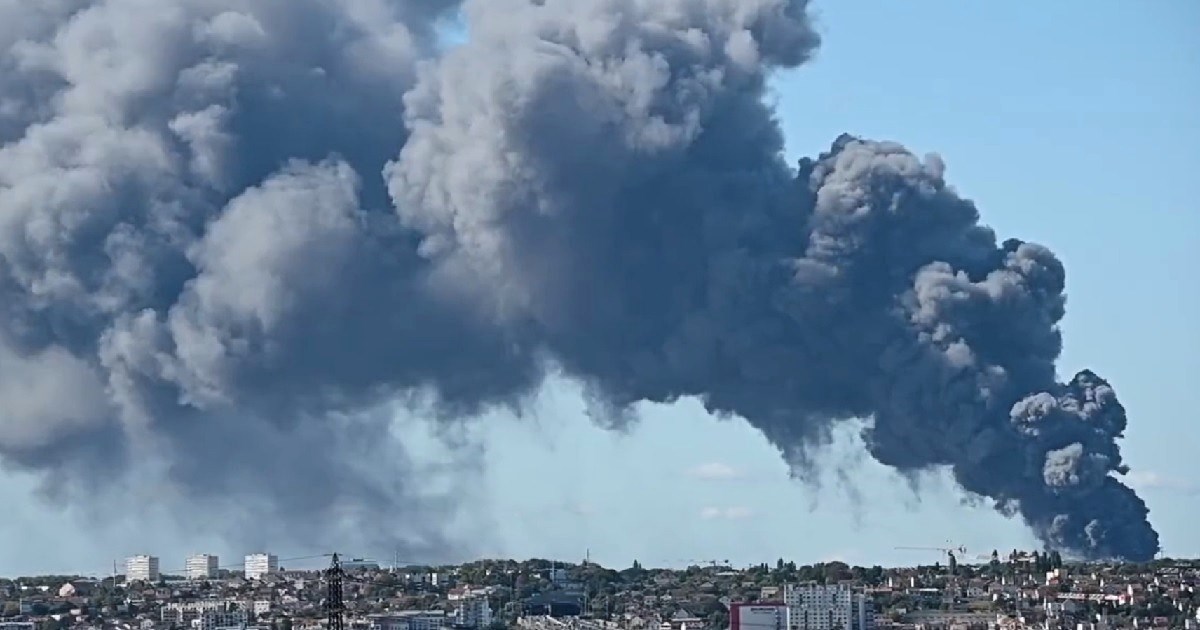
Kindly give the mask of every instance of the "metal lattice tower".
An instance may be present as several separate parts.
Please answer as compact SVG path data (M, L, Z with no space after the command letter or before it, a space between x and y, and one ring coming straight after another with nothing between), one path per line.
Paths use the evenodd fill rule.
M326 601L326 609L328 617L328 630L345 630L344 617L344 608L342 584L343 571L340 565L338 555L334 552L330 566L325 572L328 585L328 591Z

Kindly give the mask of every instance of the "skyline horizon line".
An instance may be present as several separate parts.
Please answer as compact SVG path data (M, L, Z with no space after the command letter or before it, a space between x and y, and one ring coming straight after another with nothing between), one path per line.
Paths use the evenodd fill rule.
M585 558L581 561L573 561L560 558L538 557L519 558L511 557L481 556L469 560L453 562L410 562L402 560L397 564L383 562L366 555L360 556L335 551L289 558L278 558L279 568L276 572L306 572L321 571L328 567L292 568L283 566L283 562L299 562L332 557L335 553L342 558L342 563L374 563L382 570L416 569L423 568L434 569L449 568L487 562L518 563L540 562L578 567L590 564L606 569L620 571L632 568L635 561L643 570L662 570L679 571L697 567L702 569L719 568L741 571L781 561L794 564L798 567L819 566L839 562L850 567L914 568L944 565L944 559L925 563L907 563L885 562L863 563L835 557L807 562L781 556L773 560L760 562L737 562L706 560L661 560L648 563L635 558L628 561L627 567ZM1092 560L1062 556L1065 563L1073 565L1139 565L1163 562L1200 562L1200 554L1174 555L1161 552L1149 561L1133 562L1120 559ZM25 578L66 577L102 581L109 578L124 577L125 572L69 571L53 570L48 572L15 576L0 575L0 580L14 581ZM1049 554L1054 550L1038 549L997 550L1001 564L1014 552L1026 560L1036 554ZM956 564L963 566L986 566L991 560L984 560L991 552L983 554L956 556ZM161 577L179 578L188 571L186 567L158 570ZM159 559L163 557L152 553L141 553L124 556L114 560L114 569L123 562L141 556ZM242 562L218 565L216 571L235 572L247 564L244 558ZM187 555L185 559L200 556L222 557L219 553L198 552ZM184 577L181 581L204 581ZM277 556L268 552L257 552Z

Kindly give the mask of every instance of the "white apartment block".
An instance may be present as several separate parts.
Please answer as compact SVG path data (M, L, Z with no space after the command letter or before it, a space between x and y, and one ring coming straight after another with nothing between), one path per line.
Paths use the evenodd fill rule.
M138 581L147 582L157 582L160 576L159 569L159 558L155 556L145 555L138 555L130 557L126 561L126 582L134 582Z
M173 602L163 605L160 612L160 618L163 623L177 625L182 627L191 625L199 620L204 613L224 611L236 607L236 601L223 600L205 600L186 602Z
M247 580L261 579L267 575L278 572L279 568L278 563L278 557L274 555L265 553L257 553L245 556L244 573Z
M784 591L784 603L786 607L786 626L788 630L873 630L875 625L870 603L865 594L854 592L849 585L787 585Z
M429 584L436 587L440 584L440 575L436 572L413 572L409 573L405 573L403 576L406 582L416 584Z
M161 610L160 618L163 623L199 630L212 630L225 627L240 627L248 623L250 616L246 606L232 600L203 600L190 602L175 602L164 605Z
M441 630L444 626L449 626L453 619L449 618L443 610L431 610L429 611L401 611L397 613L380 615L372 615L369 619L369 630Z
M218 556L207 554L198 554L187 557L185 567L186 577L191 580L200 580L217 578L219 562Z
M454 617L454 623L459 626L471 628L485 628L493 622L493 613L488 598L476 596L463 598L457 602Z

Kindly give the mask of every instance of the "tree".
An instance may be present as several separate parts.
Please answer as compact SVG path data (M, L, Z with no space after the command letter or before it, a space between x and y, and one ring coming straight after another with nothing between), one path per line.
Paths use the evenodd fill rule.
M821 566L822 577L826 583L834 583L851 578L852 574L849 567L846 563L839 561L832 561Z
M879 565L873 566L865 572L864 579L867 584L874 586L880 585L883 581L885 573L883 567Z
M379 572L374 579L374 583L385 588L390 588L396 586L397 580L393 574L389 572Z

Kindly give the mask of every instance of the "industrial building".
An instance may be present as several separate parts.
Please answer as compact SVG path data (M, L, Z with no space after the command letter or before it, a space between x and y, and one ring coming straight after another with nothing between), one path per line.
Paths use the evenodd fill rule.
M787 606L782 602L761 602L757 603L735 603L730 605L730 630L786 630L787 616Z

